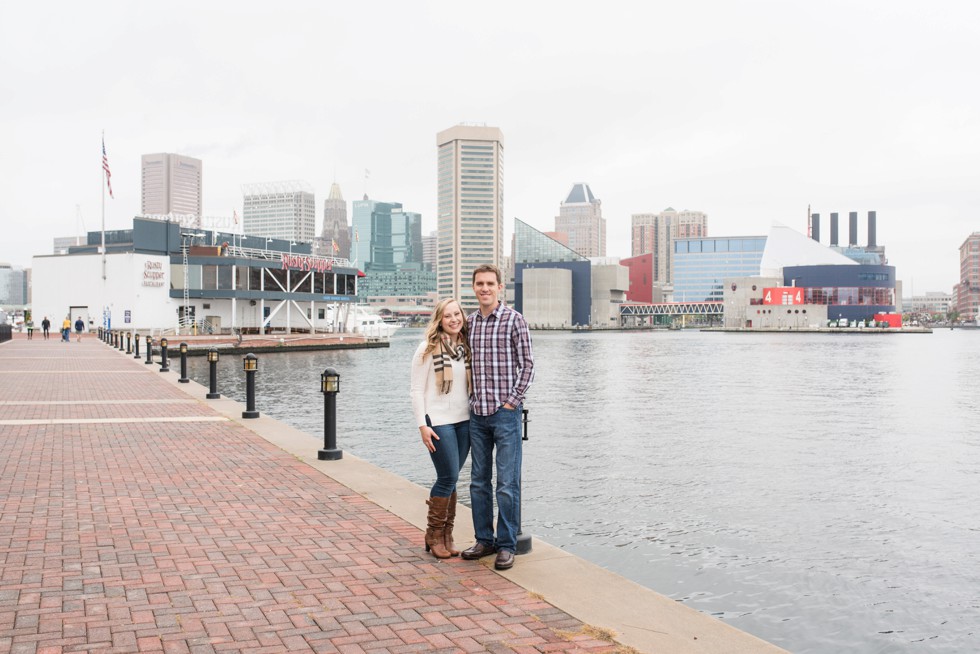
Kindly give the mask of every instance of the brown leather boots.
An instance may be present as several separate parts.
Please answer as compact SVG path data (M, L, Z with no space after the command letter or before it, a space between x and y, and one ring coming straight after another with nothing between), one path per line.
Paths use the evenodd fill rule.
M459 555L459 551L454 548L452 532L456 510L456 492L449 497L430 497L426 502L428 506L427 527L425 535L425 550L432 553L436 558L444 559Z
M460 555L460 551L455 548L453 537L453 529L456 512L457 494L455 490L449 498L444 539L445 547L453 557Z

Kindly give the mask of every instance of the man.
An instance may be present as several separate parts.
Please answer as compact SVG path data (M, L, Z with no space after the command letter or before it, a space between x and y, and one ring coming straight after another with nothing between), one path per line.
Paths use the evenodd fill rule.
M62 324L62 342L70 343L71 323L70 316L66 316Z
M46 341L49 336L49 331L51 323L47 316L45 316L41 323L43 331L43 336Z
M521 422L523 401L534 375L529 329L521 314L501 304L499 297L504 288L499 269L492 265L481 265L473 271L473 288L479 303L479 310L467 317L471 350L473 390L470 400L471 480L470 492L476 544L462 553L462 559L475 560L496 552L495 569L504 570L513 567L520 520L520 478L522 458ZM492 480L495 448L496 496L498 519L494 536Z
M82 316L78 316L74 324L75 332L76 332L77 342L81 343L81 336L84 330L85 325L81 317Z

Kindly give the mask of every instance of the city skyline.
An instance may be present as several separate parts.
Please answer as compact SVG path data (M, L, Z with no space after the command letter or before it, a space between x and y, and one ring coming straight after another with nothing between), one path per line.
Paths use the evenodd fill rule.
M905 1L882 6L699 3L687 7L638 7L636 19L627 21L613 8L591 8L587 27L575 15L504 3L487 17L476 8L434 2L418 8L385 3L382 22L367 8L329 9L306 3L270 11L219 3L205 11L188 4L184 12L114 4L88 8L57 2L58 22L44 19L51 7L13 6L0 10L0 76L11 90L0 105L0 130L7 148L0 166L0 218L12 233L0 243L0 260L29 268L31 255L51 253L53 238L77 234L76 204L88 231L98 231L101 218L101 133L103 128L115 199L106 198L106 229L122 229L140 209L140 156L148 152L178 152L205 162L204 216L242 214L240 185L258 180L308 179L322 201L334 180L354 199L363 195L401 202L422 214L425 234L437 227L437 164L431 135L458 123L475 121L499 127L508 137L503 242L509 243L515 217L547 231L570 184L583 179L600 193L610 256L629 257L630 215L688 208L710 215L712 236L764 234L775 221L805 233L807 206L816 214L878 211L878 235L908 294L951 290L958 278L958 247L978 227L980 106L975 89L963 84L980 52L978 8L962 1L934 9ZM268 81L309 90L295 98L266 90ZM377 27L377 48L360 48L361 25ZM594 99L567 103L567 92L580 89L585 78ZM474 85L444 84L474 72L486 82ZM140 45L161 38L173 45L166 53ZM410 50L397 46L405 28L417 36ZM259 37L270 46L259 53L240 46ZM331 22L336 39L318 38L323 22ZM647 32L651 23L669 26L654 39ZM399 111L390 113L390 97L398 97ZM474 35L475 21L488 28Z

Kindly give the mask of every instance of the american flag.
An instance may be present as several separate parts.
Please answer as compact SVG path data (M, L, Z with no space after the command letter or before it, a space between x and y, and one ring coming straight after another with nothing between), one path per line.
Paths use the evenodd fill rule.
M340 250L336 240L332 239L331 241L332 245L332 248L335 253L339 253Z
M105 173L106 181L110 196L110 198L114 198L111 186L111 174L109 166L103 136L102 145L102 161L103 169Z

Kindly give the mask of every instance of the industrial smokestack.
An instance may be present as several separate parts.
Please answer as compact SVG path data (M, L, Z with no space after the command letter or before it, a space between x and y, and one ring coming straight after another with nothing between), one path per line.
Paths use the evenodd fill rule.
M858 218L857 212L849 212L849 246L853 247L857 246L858 242L857 238Z
M810 218L811 236L814 241L819 242L820 240L820 215L817 213L813 213Z
M830 214L830 246L835 247L839 245L838 230L838 213L834 212Z
M868 247L872 248L876 247L876 211L868 211Z

